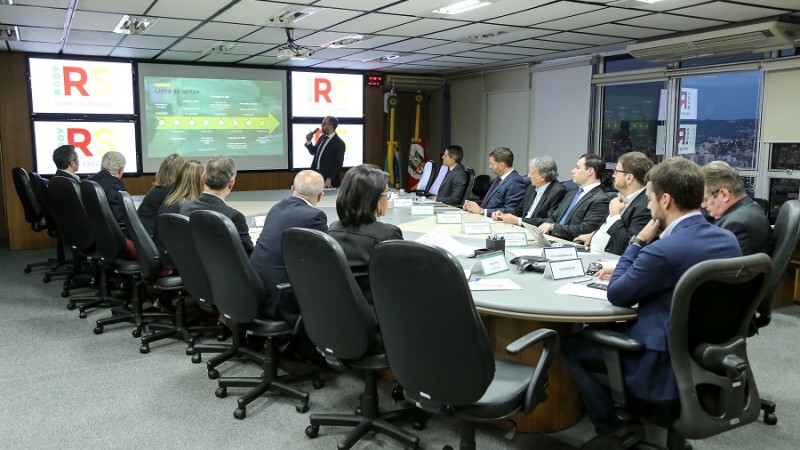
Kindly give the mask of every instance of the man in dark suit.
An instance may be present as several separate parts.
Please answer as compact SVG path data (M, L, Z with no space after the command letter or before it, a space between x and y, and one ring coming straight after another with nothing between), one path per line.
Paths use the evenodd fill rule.
M202 179L204 186L204 191L197 199L183 203L180 208L179 213L188 216L193 212L199 210L209 210L218 212L231 219L238 232L244 249L248 256L253 252L253 245L246 220L243 214L225 203L225 199L230 193L235 183L236 167L233 159L226 156L218 156L208 160Z
M442 162L444 166L448 167L448 172L436 196L429 196L429 198L452 206L461 207L466 193L469 177L461 162L463 155L463 150L461 146L455 145L450 145L445 150L442 158Z
M74 146L73 145L65 144L55 149L52 156L53 161L57 169L54 176L58 176L71 177L77 181L81 181L76 173L79 167L79 158Z
M316 144L312 144L313 132L306 135L306 141L305 146L310 154L314 156L311 166L311 169L315 170L323 176L325 188L338 187L340 182L340 174L343 164L346 147L345 142L334 132L338 126L338 118L331 116L326 116L321 123L321 128L322 132Z
M593 232L599 228L608 212L609 197L601 187L601 177L605 170L605 163L600 156L592 154L584 154L580 158L571 172L573 181L580 186L578 190L565 195L557 209L539 227L540 232L571 241L581 234Z
M631 152L621 155L614 170L614 186L620 194L617 198L610 200L607 218L596 232L577 236L574 240L591 246L593 252L607 252L621 255L627 247L629 240L638 233L651 220L651 214L647 207L647 198L645 194L645 177L648 171L653 167L653 163L647 156L640 152Z
M741 176L731 167L727 163L720 161L713 161L702 168L705 178L705 188L704 205L710 216L716 219L713 224L730 231L736 236L744 255L748 255L761 252L771 254L773 247L773 230L762 208L746 194Z
M558 206L566 194L566 190L558 181L558 172L555 160L549 156L536 157L530 161L528 174L531 184L527 189L522 203L511 213L494 212L492 216L493 220L501 220L506 223L522 226L523 222L536 226L540 225Z
M642 351L624 355L622 362L625 385L630 394L646 401L663 402L678 398L677 387L667 348L669 314L674 287L686 270L701 261L742 256L734 234L709 224L699 212L703 197L703 175L701 169L692 161L676 156L655 166L647 175L646 195L653 219L633 238L613 271L607 293L608 301L617 306L631 307L638 304L637 321L620 326L619 331L641 341L644 346ZM588 413L598 432L597 442L610 439L620 421L607 388L596 381L586 369L604 361L599 347L579 333L565 339L562 349L568 368L577 384Z
M328 230L326 214L316 207L323 195L323 187L324 181L319 173L309 170L298 172L291 188L291 196L277 203L269 210L260 235L256 242L250 261L255 270L259 275L268 294L267 302L262 310L268 316L283 319L293 325L301 315L295 299L289 295L283 295L275 286L289 281L283 261L282 246L282 235L285 230L294 227L309 228L327 232Z
M463 209L470 212L480 214L490 218L495 211L506 213L514 212L523 199L528 182L515 171L513 167L514 156L510 149L505 147L501 147L492 151L489 156L489 169L498 176L492 182L488 191L481 204L468 200L464 202Z
M115 151L108 151L103 156L101 162L101 170L87 179L97 183L102 187L106 195L107 201L114 216L118 223L123 223L123 208L122 197L120 192L125 190L124 184L121 180L126 162L124 155Z

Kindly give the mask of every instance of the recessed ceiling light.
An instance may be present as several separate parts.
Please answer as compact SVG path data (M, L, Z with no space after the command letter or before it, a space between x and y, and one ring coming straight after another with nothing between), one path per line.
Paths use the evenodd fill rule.
M650 4L658 3L659 2L663 0L637 0L637 1Z
M0 41L19 41L19 36L18 27L16 26L4 25L0 25Z
M360 42L364 39L363 35L353 34L342 38L340 38L322 45L322 47L327 48L340 48Z
M476 9L482 7L490 5L491 3L487 1L475 0L466 0L457 3L434 10L433 9L433 13L442 14L452 15L461 13Z
M123 34L131 34L138 35L143 34L146 30L154 21L153 19L149 19L145 17L134 17L136 16L123 15L120 21L114 29L113 32Z

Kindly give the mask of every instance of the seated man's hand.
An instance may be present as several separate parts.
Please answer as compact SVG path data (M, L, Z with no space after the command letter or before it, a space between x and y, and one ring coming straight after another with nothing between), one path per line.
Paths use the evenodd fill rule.
M573 242L580 243L581 243L585 246L589 246L594 233L588 233L580 235L573 239Z
M660 220L656 219L651 219L645 227L638 233L637 237L646 243L650 243L656 237L660 234L662 230Z
M625 205L624 201L624 197L620 195L609 202L609 215L614 216L620 215Z
M426 197L430 200L436 201L434 200L436 200L436 196L434 195Z
M543 233L544 234L549 234L551 233L554 226L554 223L544 223L539 226L539 231Z
M616 263L611 263L603 262L603 268L593 274L594 277L603 280L609 280L616 266Z
M324 188L332 188L332 183L330 178L326 178L324 182Z
M519 218L516 216L512 214L508 213L503 213L505 214L500 214L499 218L496 220L500 220L503 222L507 224L517 225L519 222Z
M463 209L469 212L475 213L478 214L482 214L483 210L482 209L475 201L466 200L463 206Z

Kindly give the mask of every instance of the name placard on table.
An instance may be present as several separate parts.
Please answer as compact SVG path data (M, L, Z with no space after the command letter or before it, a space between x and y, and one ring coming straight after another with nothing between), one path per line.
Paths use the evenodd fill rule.
M492 230L491 227L491 223L486 221L477 221L473 222L463 222L463 234L467 235L476 234L491 234Z
M478 255L476 258L478 264L479 262L481 272L487 276L497 273L509 270L508 264L502 251L497 251Z
M428 205L411 205L411 215L434 215L434 207L432 203Z
M454 213L450 212L440 212L436 214L437 224L461 224L462 222L463 214L458 212Z
M553 280L557 280L582 276L585 276L584 268L580 259L568 259L570 260L552 261L548 264L552 274Z
M413 203L413 199L411 198L395 198L393 201L393 205L395 208L404 207L412 207Z
M495 234L496 238L505 240L505 247L527 247L527 237L525 232L499 232Z
M557 261L566 260L579 259L576 247L548 247L543 249L543 256L551 261Z

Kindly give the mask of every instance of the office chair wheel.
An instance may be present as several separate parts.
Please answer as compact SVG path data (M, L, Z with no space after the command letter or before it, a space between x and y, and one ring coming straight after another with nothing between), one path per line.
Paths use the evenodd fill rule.
M354 409L354 414L357 415L363 415L363 411L361 407L359 406Z
M208 368L208 378L214 380L214 379L218 379L220 376L219 372L214 368L210 368L209 370Z
M142 333L142 331L141 327L136 327L135 329L131 331L132 337L137 338L141 337Z
M44 275L43 277L43 281L44 283L48 283L52 280L51 279L50 275Z
M312 439L318 437L319 433L319 426L317 425L310 425L305 428L305 433L307 437Z
M84 319L88 316L87 315L86 311L82 310L79 313L79 318Z
M405 398L404 393L404 389L401 385L397 385L392 391L391 395L395 402L399 402L404 400Z
M419 431L424 430L426 426L426 422L421 420L414 420L412 423L412 428Z
M195 340L196 339L192 338L188 340L187 343L189 347L187 347L187 355L191 355L193 353L189 353L190 349L191 349L195 342Z
M443 446L442 450L454 450L452 446L448 445L444 445L446 446Z
M75 303L70 303L67 305L67 309L69 310L73 310L77 307ZM63 295L63 292L62 293Z
M98 325L98 326L95 327L93 331L94 333L94 334L98 335L103 333L103 327Z
M763 418L764 423L768 425L773 425L777 424L778 419L776 415L773 413L769 413L765 412Z
M297 412L302 414L308 412L309 408L309 407L307 403L302 403L297 405L296 406L296 410Z
M28 266L24 268L24 273L31 273L32 270L30 266Z
M149 353L150 349L149 344L142 344L139 350L140 350L140 353L145 354Z
M70 297L69 296L69 292L65 290L61 292L61 296L64 298ZM70 309L72 309L71 307Z
M244 408L237 408L234 412L234 417L238 420L243 420L246 416L246 409Z
M202 355L199 353L194 353L192 356L191 361L192 363L197 364L201 363L202 361Z
M223 387L220 387L215 390L215 396L219 398L225 398L227 395L227 388Z
M189 356L193 355L197 352L193 349L193 345L189 345L185 350L185 354Z
M312 387L315 389L320 389L325 386L324 382L320 379L312 379Z

